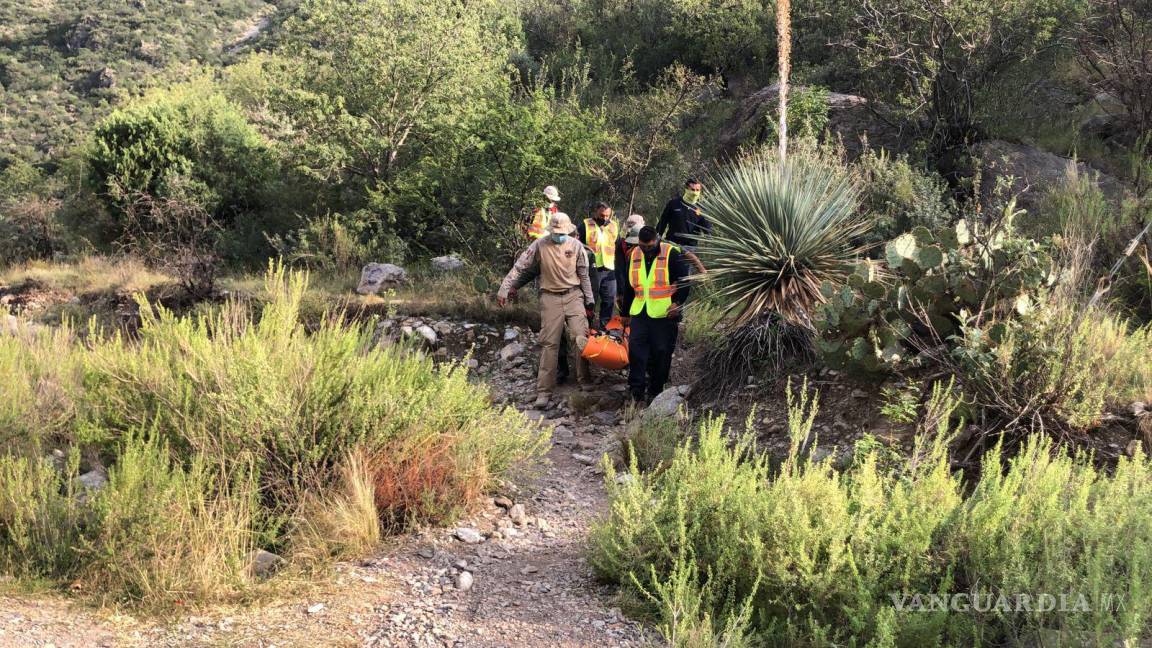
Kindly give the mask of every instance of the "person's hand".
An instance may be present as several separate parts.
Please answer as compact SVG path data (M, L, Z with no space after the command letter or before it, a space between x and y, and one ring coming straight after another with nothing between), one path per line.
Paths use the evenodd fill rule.
M498 293L496 299L498 306L502 308L506 306L508 300L507 295L502 293Z
M507 299L510 301L515 302L517 301L518 293L517 289L513 288L508 291Z
M682 308L680 304L673 303L669 308L667 315L668 319L680 319L682 312Z
M585 314L588 319L591 319L593 316L595 303L591 303L589 304L585 304Z

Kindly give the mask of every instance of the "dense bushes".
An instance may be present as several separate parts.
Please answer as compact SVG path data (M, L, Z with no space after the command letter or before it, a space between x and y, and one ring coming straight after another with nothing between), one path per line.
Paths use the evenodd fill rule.
M720 420L705 423L695 444L685 443L661 473L646 476L633 467L625 480L609 471L610 515L592 534L592 561L598 572L635 596L633 600L657 616L664 633L678 646L739 645L881 646L1002 645L1006 641L1056 641L1078 645L1144 637L1152 593L1145 584L1152 573L1152 515L1140 502L1152 489L1152 469L1144 455L1122 460L1113 475L1098 473L1084 457L1071 457L1035 437L1010 461L993 451L970 491L950 469L946 449L948 417L953 403L939 390L928 407L940 426L925 435L909 462L891 462L875 444L859 445L852 467L844 473L801 457L800 446L810 435L816 403L802 397L790 407L791 454L776 470L747 441L730 448ZM953 596L939 608L931 608L933 596ZM1064 609L1042 608L1042 595ZM1030 597L1029 609L1017 609L1023 595Z
M506 477L539 450L545 437L511 410L497 410L458 366L434 367L429 359L402 349L373 347L370 326L345 326L331 319L309 334L298 321L306 280L276 272L268 276L270 300L254 318L245 304L231 303L215 314L183 319L145 302L139 340L94 336L82 347L69 342L66 329L49 336L28 334L0 338L0 367L4 367L0 422L10 431L0 472L0 554L9 573L81 580L112 596L159 605L180 598L210 598L245 592L251 580L245 555L258 546L313 557L346 552L370 542L382 521L390 530L413 521L446 519L465 507L495 479ZM99 470L107 464L108 486L77 498L82 488L73 481L79 468ZM50 449L73 448L64 466L54 466Z
M86 154L89 184L111 212L113 236L133 235L138 228L148 231L164 225L150 207L157 201L174 198L204 210L225 227L233 226L238 215L252 215L268 197L277 164L269 144L260 136L241 111L205 82L169 90L149 101L113 113L97 126Z

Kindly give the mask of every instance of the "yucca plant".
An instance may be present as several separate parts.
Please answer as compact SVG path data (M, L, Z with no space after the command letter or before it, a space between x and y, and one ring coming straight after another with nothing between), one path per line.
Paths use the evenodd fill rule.
M752 156L728 166L719 173L703 199L703 209L713 223L712 235L702 238L699 249L710 270L710 276L719 286L719 296L726 302L725 317L739 311L734 322L737 326L775 314L794 324L807 326L812 307L824 300L819 287L823 281L839 282L848 276L862 250L853 242L869 228L857 211L859 188L843 168L834 162L813 155L796 153L783 163L768 153Z

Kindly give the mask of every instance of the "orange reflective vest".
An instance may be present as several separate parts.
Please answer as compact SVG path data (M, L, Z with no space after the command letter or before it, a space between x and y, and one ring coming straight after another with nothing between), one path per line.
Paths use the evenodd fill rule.
M650 318L665 318L672 303L672 297L676 290L676 285L670 283L669 257L672 250L677 248L666 242L661 242L658 255L651 265L646 267L643 249L638 246L632 250L630 260L629 281L635 293L630 310L630 316L636 317L646 310Z
M586 244L593 252L595 256L595 268L615 269L616 242L619 234L619 227L615 220L610 219L607 225L600 227L594 219L586 219L584 224L587 238Z
M539 208L535 211L526 232L528 237L532 239L538 239L542 238L548 234L547 228L552 215L557 212L558 209L554 203L548 206Z

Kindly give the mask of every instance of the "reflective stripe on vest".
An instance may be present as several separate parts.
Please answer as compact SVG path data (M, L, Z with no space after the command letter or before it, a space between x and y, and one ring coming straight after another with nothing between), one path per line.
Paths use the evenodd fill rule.
M557 209L553 204L548 207L543 207L536 210L533 214L533 218L526 232L529 237L533 239L540 239L547 235L547 228L552 215Z
M676 290L676 286L670 283L669 259L673 246L662 241L657 258L646 270L643 249L638 246L632 250L630 261L629 280L635 294L630 311L630 316L637 316L646 310L650 318L664 318L672 304L672 297Z
M615 270L615 261L616 243L619 231L619 227L615 220L610 220L608 224L602 227L597 224L594 219L585 219L587 245L594 251L596 268L605 268L611 270Z

